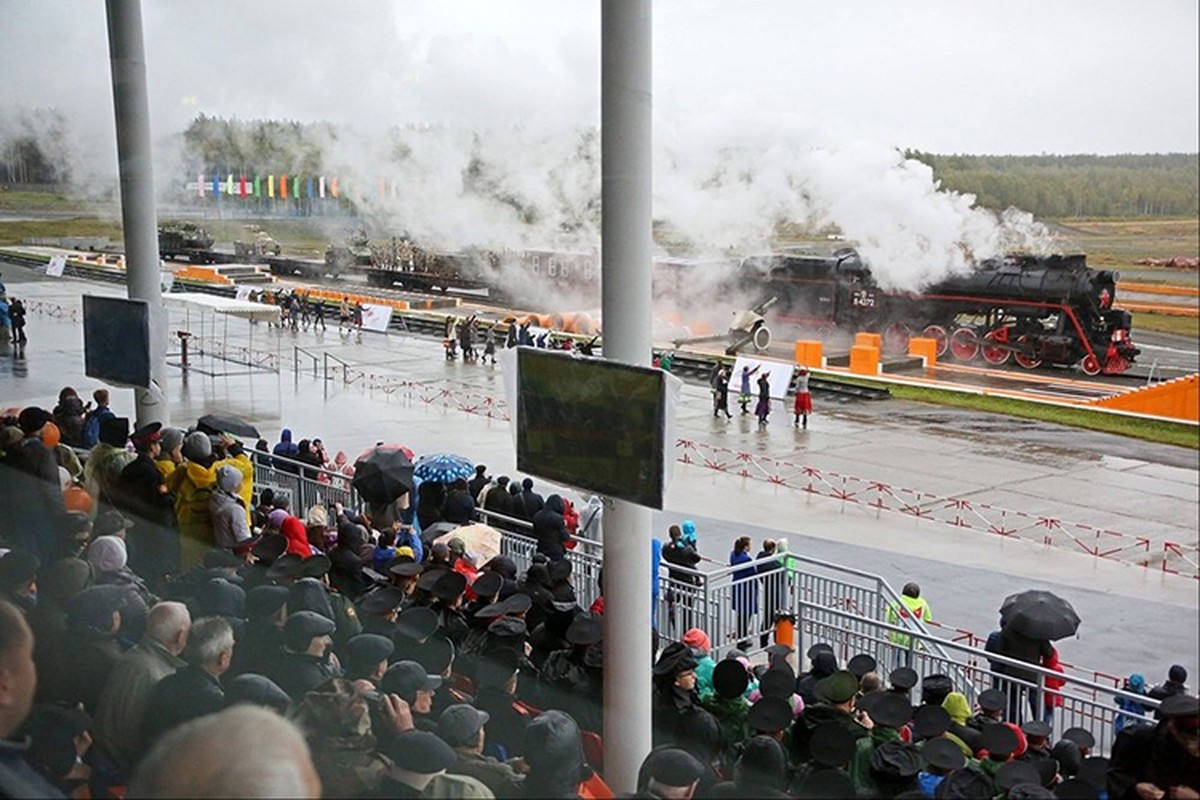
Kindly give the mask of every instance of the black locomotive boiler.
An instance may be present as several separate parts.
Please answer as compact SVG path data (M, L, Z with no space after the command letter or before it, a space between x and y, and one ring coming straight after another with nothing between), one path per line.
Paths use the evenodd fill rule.
M1115 306L1117 273L1089 268L1084 255L1012 256L984 261L970 271L929 285L919 292L890 292L880 288L856 251L847 247L828 256L777 254L748 258L741 265L742 280L766 297L777 297L775 316L781 322L881 333L886 351L903 352L911 336L930 337L938 342L938 353L967 363L980 358L991 365L1002 365L1011 359L1023 368L1034 369L1042 365L1078 366L1086 375L1115 374L1128 369L1139 352L1130 338L1131 314Z

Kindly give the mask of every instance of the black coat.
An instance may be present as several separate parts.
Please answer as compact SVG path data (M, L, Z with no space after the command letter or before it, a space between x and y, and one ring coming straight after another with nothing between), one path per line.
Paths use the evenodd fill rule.
M122 470L119 483L121 490L116 504L134 518L135 524L129 534L129 567L157 585L162 576L179 572L181 553L179 535L176 529L173 496L168 492L161 472L148 454L141 454Z
M1114 743L1107 776L1107 789L1111 800L1129 800L1137 796L1134 788L1137 783L1150 782L1164 790L1174 786L1188 786L1200 792L1200 775L1194 758L1190 758L1167 730L1164 722L1154 726L1137 726L1123 729Z
M532 516L533 535L538 543L537 550L553 560L558 560L564 558L566 553L565 543L571 538L562 513L563 509L559 500L557 509L552 501Z
M208 673L198 665L189 665L159 682L151 692L142 726L143 740L148 748L163 735L179 725L196 718L221 711L225 705L225 696L219 680Z
M298 654L280 650L271 660L263 674L277 684L295 701L302 699L306 693L333 677L337 677L341 672L332 665L328 657L320 658L305 654Z
M485 725L486 739L488 743L504 747L508 758L524 755L523 742L527 718L514 708L515 697L501 690L481 687L475 698L475 707L489 714L490 718Z

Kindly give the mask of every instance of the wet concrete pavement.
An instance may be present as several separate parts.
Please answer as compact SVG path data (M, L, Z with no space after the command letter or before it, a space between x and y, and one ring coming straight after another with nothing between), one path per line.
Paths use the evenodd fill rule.
M989 534L979 516L972 530L827 496L844 475L892 492L897 505L917 499L932 508L948 497L1145 538L1157 554L1165 542L1197 544L1197 451L996 416L898 401L835 403L820 396L808 431L796 431L778 406L766 431L756 431L752 417L714 420L706 386L684 385L677 434L717 462L742 466L723 470L677 463L665 510L656 516L656 534L685 516L697 520L704 554L723 564L735 535L787 536L793 551L879 573L895 587L917 579L942 623L987 635L1004 595L1033 586L1054 589L1072 600L1085 621L1078 638L1061 643L1066 661L1114 674L1140 670L1155 682L1171 662L1200 669L1197 580L1087 555L1051 530L1057 544L1046 545L1035 527L1021 531L1022 539ZM351 457L377 441L400 441L418 452L459 451L489 465L492 474L514 474L513 444L502 403L503 387L499 368L445 361L437 341L396 335L338 336L335 323L324 335L252 329L255 357L278 364L279 373L194 357L193 366L219 376L173 369L169 395L173 421L183 425L208 412L229 412L253 421L271 442L286 425L300 438L322 437L331 452L342 449ZM118 287L38 279L18 268L5 268L9 294L44 303L44 312L30 314L26 360L0 359L0 407L52 403L63 384L89 391L100 384L83 376L81 324L70 317L84 292L120 294ZM233 319L214 328L230 348L250 346L251 326ZM113 401L119 412L132 410L132 393L118 390ZM823 481L820 494L803 490L815 470ZM335 380L320 377L328 353ZM185 325L183 312L173 310L172 330ZM348 386L335 358L350 364ZM200 319L193 313L188 325L196 331Z

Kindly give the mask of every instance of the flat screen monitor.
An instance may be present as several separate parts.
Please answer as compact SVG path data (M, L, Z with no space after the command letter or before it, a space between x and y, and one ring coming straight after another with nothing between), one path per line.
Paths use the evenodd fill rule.
M113 385L149 388L151 383L148 303L143 300L83 295L85 374Z
M662 370L524 347L517 352L516 445L518 470L648 507L662 509L665 486L665 464L667 425L667 380Z

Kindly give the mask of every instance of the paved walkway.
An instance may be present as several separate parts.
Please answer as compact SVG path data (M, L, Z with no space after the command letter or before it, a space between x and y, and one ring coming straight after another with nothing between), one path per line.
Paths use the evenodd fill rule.
M829 497L841 476L863 479L861 485L885 486L896 498L953 498L1145 538L1155 553L1166 543L1196 546L1198 452L1024 421L896 401L819 404L808 431L796 431L779 408L766 432L757 432L750 418L713 420L705 386L684 387L677 433L701 452L750 467L743 478L734 470L677 464L665 510L655 518L656 534L686 515L700 523L702 552L723 564L735 535L788 535L791 549L881 574L897 588L908 580L920 581L940 621L986 635L1005 594L1032 586L1051 588L1070 598L1085 621L1078 638L1061 643L1065 660L1118 674L1140 669L1156 682L1174 661L1200 675L1197 580L1090 556L1049 528L1053 545L1018 539ZM324 335L279 333L259 325L253 331L254 351L275 353L279 374L200 358L197 366L225 376L175 372L169 391L172 417L183 424L211 411L226 411L252 420L271 441L286 424L300 438L322 437L329 447L353 455L378 440L403 442L418 452L461 451L488 465L492 474L514 474L513 443L503 409L487 402L504 396L499 368L445 362L439 343L425 339L364 334L361 343L332 329ZM31 315L26 360L0 359L0 406L52 402L62 384L90 391L97 383L83 376L79 298L84 291L116 295L119 288L33 278L16 267L2 270L11 295L41 302L46 312ZM351 364L351 385L313 378L311 361L294 371L293 343ZM248 324L230 321L227 342L231 352L250 343ZM113 404L120 410L132 407L131 394L118 391ZM803 490L815 471L823 481L821 494ZM183 325L182 313L173 311L172 329ZM771 464L785 479L768 481Z

